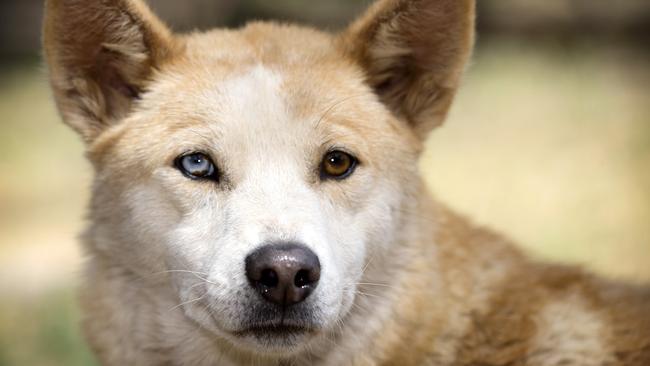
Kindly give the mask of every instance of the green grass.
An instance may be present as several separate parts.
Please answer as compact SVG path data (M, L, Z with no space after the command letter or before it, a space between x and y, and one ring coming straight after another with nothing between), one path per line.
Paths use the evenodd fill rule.
M42 294L34 298L13 298L5 296L0 304L0 365L7 365L74 366L91 365L95 364L94 360L83 341L78 327L79 321L79 314L74 296L70 290L63 290Z
M75 301L73 279L80 260L75 238L81 227L82 209L87 196L88 168L82 157L82 147L76 136L61 124L51 101L45 78L38 64L30 64L0 68L0 169L3 173L0 179L0 299L0 365L36 365L43 366L94 365L93 361L84 343L78 328L79 313Z

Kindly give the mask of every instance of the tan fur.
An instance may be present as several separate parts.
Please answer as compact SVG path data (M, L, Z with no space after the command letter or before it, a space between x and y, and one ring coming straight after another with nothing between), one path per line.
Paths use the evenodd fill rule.
M474 225L431 198L417 172L417 158L428 132L443 121L458 86L473 43L474 2L470 0L380 0L344 33L334 36L303 27L255 22L239 30L223 30L174 36L137 0L46 0L44 47L55 97L64 120L84 137L96 173L89 225L83 239L89 259L82 298L87 338L103 365L425 365L484 366L650 365L650 288L605 281L575 268L537 263L526 258L503 237ZM177 259L160 241L181 230L180 222L208 206L203 216L219 213L245 200L233 197L253 172L263 169L268 175L253 190L255 203L283 214L258 217L261 228L276 236L300 231L302 223L283 215L294 208L265 191L277 179L287 179L287 169L304 178L297 187L278 181L281 197L318 197L329 211L352 215L341 224L367 225L362 234L384 244L366 248L360 265L349 264L359 276L350 310L341 314L335 325L316 332L305 347L283 353L256 352L198 320L206 309L178 303L185 285L174 282L171 263ZM211 151L224 175L219 187L188 181L172 167L174 158L189 149ZM314 170L328 145L353 147L363 163L352 178L336 183L321 183ZM204 237L212 222L206 221L193 231L172 238ZM345 247L337 263L362 254ZM190 249L175 255L204 258ZM306 199L293 203L308 210Z
M425 139L432 128L442 123L458 86L463 69L472 47L473 41L474 1L414 1L394 0L377 2L364 16L351 25L350 29L342 35L342 42L347 52L359 61L367 71L368 83L377 89L384 102L391 107L396 114L411 123L418 135Z

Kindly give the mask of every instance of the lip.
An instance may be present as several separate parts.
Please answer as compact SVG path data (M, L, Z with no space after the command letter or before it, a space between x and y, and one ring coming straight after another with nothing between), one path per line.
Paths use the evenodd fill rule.
M276 337L283 338L309 335L317 332L317 330L311 327L292 325L255 325L232 333L239 337L246 337L250 336L263 337Z

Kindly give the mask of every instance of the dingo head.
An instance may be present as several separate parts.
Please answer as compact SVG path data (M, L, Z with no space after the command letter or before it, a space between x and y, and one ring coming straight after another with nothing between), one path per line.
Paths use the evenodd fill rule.
M268 23L254 23L237 30L223 30L175 36L138 0L47 0L44 45L55 97L64 121L83 136L96 173L88 243L91 253L142 277L145 283L168 288L186 316L239 348L265 353L288 353L300 351L315 335L335 328L354 304L356 288L371 257L386 251L399 240L400 219L419 188L417 158L427 133L444 120L472 45L474 3L470 0L381 0L343 33L333 36L306 28ZM151 276L165 271L169 276Z

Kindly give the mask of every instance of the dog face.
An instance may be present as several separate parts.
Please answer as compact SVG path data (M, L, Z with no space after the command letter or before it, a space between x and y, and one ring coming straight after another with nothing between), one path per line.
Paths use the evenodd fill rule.
M316 78L310 64L301 61L286 68L280 64L259 65L252 60L232 60L233 65L199 66L190 74L184 65L169 66L143 96L135 113L105 138L113 140L101 143L99 174L107 177L95 188L99 191L115 190L110 203L122 217L110 229L128 237L115 240L105 249L114 257L130 252L132 269L153 273L169 270L193 271L170 273L182 307L192 319L235 341L244 340L255 349L262 345L273 349L296 344L311 332L334 326L350 307L366 260L376 248L388 245L401 198L402 176L414 177L415 162L412 138L386 111L353 68L343 69L332 60L316 61L332 72ZM246 259L261 248L289 244L308 249L317 259L319 268L311 268L304 258L291 258L303 271L320 272L308 298L270 302L256 282L265 279L247 273ZM260 24L243 32L269 32L268 27ZM162 260L151 267L143 266L151 255ZM399 131L404 137L387 140L381 137ZM281 277L281 269L268 262L267 267ZM117 242L128 245L115 252ZM300 53L296 48L281 53ZM292 287L297 273L289 278ZM273 262L274 258L259 259Z
M64 120L84 137L96 173L89 234L90 251L140 276L148 286L169 288L178 309L195 322L238 347L255 352L287 354L300 351L317 335L337 327L354 303L358 286L370 261L397 243L401 214L413 199L417 183L417 157L426 133L444 119L471 47L473 8L470 1L380 1L341 35L332 36L301 27L256 23L237 31L221 30L186 36L173 35L137 1L115 0L92 4L78 0L52 0L46 4L45 47L53 89Z

